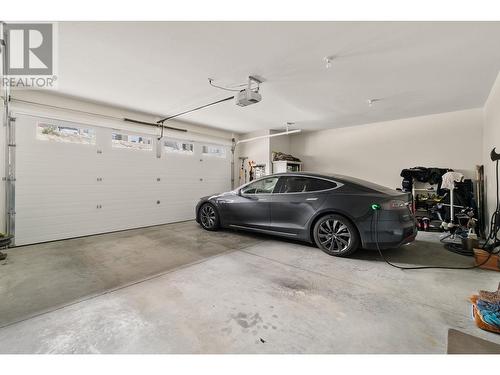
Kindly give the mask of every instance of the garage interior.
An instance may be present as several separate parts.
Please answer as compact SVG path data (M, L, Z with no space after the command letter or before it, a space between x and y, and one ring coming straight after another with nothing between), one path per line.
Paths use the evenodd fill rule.
M497 204L495 151L500 151L500 22L57 22L57 88L4 90L2 94L1 168L0 232L12 237L0 263L0 353L500 353L500 335L479 327L471 316L471 296L483 290L497 291L500 273L486 268L401 270L388 265L376 250L360 249L347 258L329 256L312 244L241 230L204 231L194 219L199 198L230 191L254 179L275 173L301 171L347 175L410 193L419 231L415 241L401 247L383 251L387 260L405 267L474 267L477 258L450 251L448 231L437 210L454 217L452 192L446 201L437 200L438 189L414 167L457 172L471 189L479 242L489 237ZM236 105L234 97L247 86L262 97L258 102ZM458 200L457 212L470 205Z

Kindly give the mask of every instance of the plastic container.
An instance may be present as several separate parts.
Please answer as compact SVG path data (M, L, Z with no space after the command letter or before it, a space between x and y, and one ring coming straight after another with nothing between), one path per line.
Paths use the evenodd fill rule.
M462 245L463 249L468 251L471 252L480 245L477 238L473 238L469 237L469 238L462 239Z

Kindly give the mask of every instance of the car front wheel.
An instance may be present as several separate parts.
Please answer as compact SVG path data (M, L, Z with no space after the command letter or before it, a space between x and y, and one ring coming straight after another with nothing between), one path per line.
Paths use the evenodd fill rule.
M211 203L206 203L201 206L198 213L199 217L199 222L202 227L206 230L213 231L217 230L219 227L219 218L218 213L216 209Z
M322 217L317 221L313 229L313 234L315 243L321 250L330 255L335 256L344 257L348 256L358 249L360 241L358 233L355 227L349 220L342 216L334 214L330 214Z

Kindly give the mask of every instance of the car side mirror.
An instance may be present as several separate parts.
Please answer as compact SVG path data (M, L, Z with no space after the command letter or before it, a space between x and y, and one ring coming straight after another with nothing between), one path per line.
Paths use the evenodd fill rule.
M241 198L242 197L246 199L256 199L254 193L246 193L246 194L241 191L244 189L240 189L239 191L238 189L238 194Z

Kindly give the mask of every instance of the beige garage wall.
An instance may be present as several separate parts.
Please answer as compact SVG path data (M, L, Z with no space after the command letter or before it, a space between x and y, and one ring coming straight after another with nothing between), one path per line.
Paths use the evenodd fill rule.
M484 108L483 150L483 161L485 168L486 187L487 203L488 221L495 209L496 201L495 164L490 160L490 153L493 147L496 147L496 151L500 154L500 74L499 74L489 96Z
M482 144L483 140L482 127L483 109L467 110L405 119L343 128L303 133L291 136L291 152L303 160L305 170L309 171L339 173L369 180L392 188L401 187L400 170L416 166L437 167L448 167L460 171L469 177L475 177L475 166L483 163Z
M290 153L290 140L291 136L287 135L283 135L275 137L259 139L251 142L238 144L235 153L235 188L242 184L239 178L241 166L241 160L238 160L238 157L244 156L255 162L257 164L266 164L266 173L269 174L273 173L272 162L272 153L275 152ZM239 135L237 139L248 139L261 136L268 136L272 134L284 132L284 130L261 130ZM248 171L248 159L245 165Z
M262 138L251 142L241 143L237 145L235 154L237 158L240 157L245 157L249 158L245 162L245 167L248 171L248 161L253 161L257 164L266 164L266 173L271 174L270 165L270 156L269 152L270 142L270 138ZM243 134L238 138L242 140L258 137L270 135L268 130L261 130ZM241 160L236 159L235 161L238 171L236 177L236 185L238 185L238 176L241 165Z

